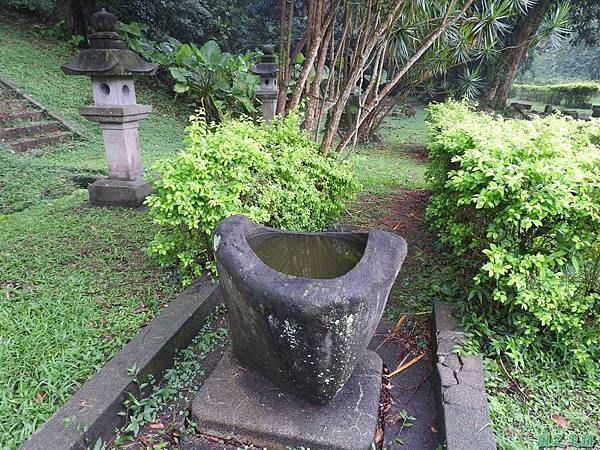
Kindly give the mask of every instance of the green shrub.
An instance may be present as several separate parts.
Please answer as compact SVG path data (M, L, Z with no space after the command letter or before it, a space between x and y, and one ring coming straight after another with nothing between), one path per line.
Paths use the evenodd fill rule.
M332 157L320 155L318 148L300 128L298 113L294 112L284 119L268 124L256 124L248 119L227 119L220 124L208 126L202 115L193 116L187 129L186 148L176 158L160 161L156 167L159 177L155 180L156 193L147 200L156 221L166 227L165 231L156 236L150 250L158 256L163 264L178 264L184 273L187 284L207 269L212 268L211 235L218 222L233 214L244 214L258 222L285 229L304 230L319 230L331 223L343 209L346 201L359 189L349 168Z
M46 18L50 17L55 8L56 4L56 0L7 0L6 6L15 10L29 13L33 13L41 18Z
M589 105L595 101L600 97L600 83L591 81L589 82L582 82L546 85L535 85L517 84L513 85L511 92L511 96L522 100L531 101L537 101L550 104L576 108L589 109Z
M466 103L450 102L431 106L428 117L433 196L426 213L441 242L447 246L468 275L469 302L465 305L469 320L498 350L506 351L518 364L522 346L538 346L579 362L599 357L600 326L600 124L572 121L556 116L534 121L507 120L473 112Z

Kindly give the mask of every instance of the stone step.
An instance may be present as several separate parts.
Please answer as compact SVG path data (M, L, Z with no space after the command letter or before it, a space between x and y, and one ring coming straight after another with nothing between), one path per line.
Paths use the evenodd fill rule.
M21 99L17 98L11 99L3 99L0 103L0 113L17 113L27 111L33 109L29 103Z
M7 142L16 152L24 152L34 148L50 145L56 144L64 141L69 138L71 134L67 132L56 132L50 134L38 136L32 138L20 139L15 141Z
M13 91L9 89L0 89L0 101L2 101L19 98L17 94Z
M39 111L28 111L17 113L4 113L0 112L0 124L5 124L14 121L31 121L36 122L42 120L44 116L44 112L37 110Z
M41 134L53 133L61 130L61 125L57 122L47 122L45 123L35 123L5 128L0 130L0 140L15 140L21 138L37 136Z

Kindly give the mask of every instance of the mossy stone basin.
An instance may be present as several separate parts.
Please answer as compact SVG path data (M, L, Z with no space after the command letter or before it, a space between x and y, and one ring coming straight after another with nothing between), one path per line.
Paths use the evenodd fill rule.
M227 307L234 355L241 364L258 371L277 385L314 404L327 404L345 384L370 341L380 320L391 288L399 272L407 251L406 242L400 236L376 230L365 233L340 232L306 233L287 232L259 225L242 215L235 215L221 222L214 232L214 247L221 287Z

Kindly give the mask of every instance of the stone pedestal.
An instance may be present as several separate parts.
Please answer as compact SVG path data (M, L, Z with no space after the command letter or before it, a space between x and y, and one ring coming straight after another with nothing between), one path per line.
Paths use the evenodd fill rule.
M153 191L153 187L142 178L134 180L122 180L105 178L96 181L88 186L88 190L91 204L95 206L120 206L136 208L142 205L146 197L150 195Z
M276 116L277 97L277 93L271 93L273 92L266 93L262 93L257 91L257 97L261 100L262 104L262 110L263 118L268 122L272 120Z
M382 381L382 359L372 351L365 351L348 382L331 402L323 406L309 404L271 383L257 372L240 366L230 353L226 354L207 380L192 403L192 418L198 425L198 431L205 434L276 450L303 447L313 450L370 450L373 442L377 424Z
M141 160L138 129L139 121L147 117L152 110L152 106L132 104L134 105L112 106L95 105L81 108L79 113L89 120L99 123L102 129L104 143L107 156L109 172L108 178L97 181L88 187L91 204L101 206L119 206L136 207L141 205L146 197L152 192L151 186L142 179L144 170Z

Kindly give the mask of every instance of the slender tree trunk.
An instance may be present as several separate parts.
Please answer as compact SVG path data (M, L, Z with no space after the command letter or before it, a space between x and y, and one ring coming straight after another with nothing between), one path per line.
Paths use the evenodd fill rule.
M291 50L291 45L295 0L285 0L281 0L280 7L281 7L279 49L279 90L276 109L276 114L283 114L285 111L285 106L287 102L288 87L291 76L292 64L292 58L290 54ZM288 9L288 1L290 4Z
M447 17L451 8L449 6L447 12L441 21L440 26L432 33L428 37L421 45L419 49L392 78L380 92L372 98L372 99L365 107L366 114L363 115L356 125L356 129L352 129L347 132L338 145L336 150L338 154L346 147L353 137L356 130L360 129L363 123L370 120L380 102L394 89L398 86L401 81L412 66L418 62L425 53L445 31L447 29L455 24L466 12L469 7L473 4L474 0L467 0L457 14L451 20Z
M544 17L549 10L553 3L553 0L538 0L531 8L523 20L517 27L514 32L514 42L503 53L502 60L489 83L483 100L483 104L490 107L499 108L504 107L517 74L519 66L524 59L535 35Z
M323 44L322 43L315 71L315 77L309 89L305 116L304 127L309 133L312 130L320 101L321 84L327 55L334 33L335 23L332 22L326 32ZM317 128L319 125L317 122Z
M367 64L372 58L372 53L380 37L385 34L394 23L403 7L404 1L397 1L390 5L383 18L378 19L374 27L368 26L361 28L355 48L355 53L347 79L344 80L344 84L332 113L329 118L322 142L319 150L324 154L328 152L338 131L340 121L349 98L353 91L359 78L363 73ZM372 22L368 19L367 24Z
M313 4L309 17L309 26L307 32L310 36L307 40L307 55L303 65L295 87L285 111L293 110L299 104L302 94L306 89L311 70L317 58L326 35L329 28L334 26L334 22L338 12L340 0L332 0L329 5L326 13L324 1L319 1ZM326 51L322 52L326 55Z

